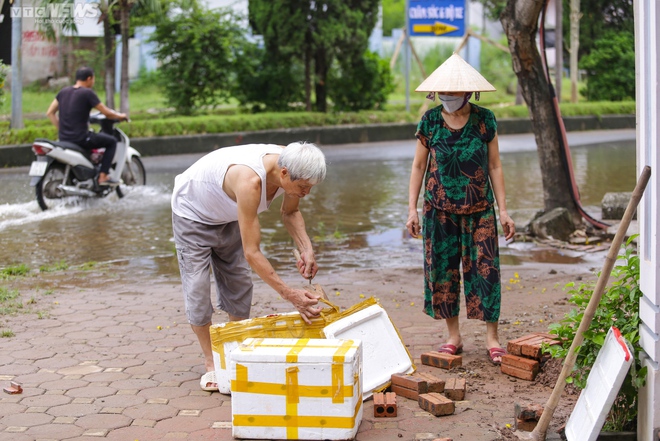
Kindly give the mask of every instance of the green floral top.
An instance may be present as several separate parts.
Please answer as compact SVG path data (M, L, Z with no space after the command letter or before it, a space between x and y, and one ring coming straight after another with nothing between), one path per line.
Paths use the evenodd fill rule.
M425 179L424 203L429 203L438 210L456 214L468 214L482 211L492 206L494 199L488 175L488 144L496 136L497 124L494 114L490 110L471 104L471 113L465 126L458 130L451 129L445 122L441 112L442 106L438 106L426 112L418 125L416 136L426 148L430 150L430 160Z

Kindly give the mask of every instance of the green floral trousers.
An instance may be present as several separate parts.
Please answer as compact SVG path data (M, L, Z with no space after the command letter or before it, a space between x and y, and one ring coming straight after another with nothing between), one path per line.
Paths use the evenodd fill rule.
M495 212L492 206L485 210L471 214L459 215L438 210L425 202L423 212L424 264L425 282L424 297L424 312L435 319L445 319L458 316L460 308L460 271L462 266L464 290L466 299L467 317L488 322L497 322L500 314L501 292L499 254Z

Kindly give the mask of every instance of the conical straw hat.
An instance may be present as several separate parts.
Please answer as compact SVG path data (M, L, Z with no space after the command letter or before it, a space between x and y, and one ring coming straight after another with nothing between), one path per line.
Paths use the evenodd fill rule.
M480 73L458 55L455 53L443 63L416 88L416 92L479 92L496 91L495 87L488 82Z

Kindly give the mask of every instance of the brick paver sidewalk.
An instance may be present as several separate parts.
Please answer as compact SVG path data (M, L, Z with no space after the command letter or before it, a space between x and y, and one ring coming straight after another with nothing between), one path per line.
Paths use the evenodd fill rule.
M120 441L179 440L232 440L230 396L200 391L199 380L203 371L202 358L193 334L185 320L179 282L177 276L161 276L153 280L141 280L138 274L119 276L111 270L100 274L70 271L56 276L39 276L39 281L26 280L15 282L24 299L36 298L35 313L3 318L2 326L15 332L15 337L0 339L0 385L6 388L11 380L22 384L23 393L15 395L0 393L0 441L57 440L116 440ZM488 366L469 389L467 401L457 403L456 414L447 419L434 417L420 409L416 402L400 398L397 418L374 418L372 400L365 402L364 415L356 440L432 440L443 435L457 440L486 441L501 439L493 423L510 423L513 409L498 407L497 396L512 395L515 382L506 382L506 387L492 387L483 379L500 373L496 367ZM403 286L395 275L386 281L377 270L366 274L361 281L346 282L339 276L327 276L325 286L332 300L345 307L361 301L361 297L375 295L387 310L420 368L419 356L440 341L440 325L426 317L412 300L419 302L419 287ZM274 296L273 292L262 284L256 283L253 316L290 311L290 305ZM491 401L485 417L471 410L473 399ZM223 321L225 317L217 315L213 322Z

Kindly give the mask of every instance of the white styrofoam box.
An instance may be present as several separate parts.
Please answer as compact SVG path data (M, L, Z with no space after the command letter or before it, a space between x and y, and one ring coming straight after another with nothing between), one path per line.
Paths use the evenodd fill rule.
M568 441L595 441L598 437L605 420L631 365L634 361L633 352L631 346L621 335L617 328L611 327L600 350L587 379L586 387L582 391L577 401L566 425L565 433Z
M363 368L364 374L363 391L363 398L368 398L376 391L390 383L392 374L403 374L412 373L415 369L412 359L397 330L384 309L378 305L372 305L367 308L336 321L323 328L323 332L326 338L362 340L363 349Z
M232 433L235 438L262 439L340 440L349 440L355 437L362 418L362 343L356 340L320 339L292 339L248 338L231 351L230 362L232 401Z
M306 325L297 311L292 313L275 314L270 316L253 318L243 320L212 325L210 329L212 344L214 365L216 374L216 380L220 393L227 394L231 393L230 389L231 375L229 371L229 355L246 337L276 337L280 338L289 337L300 337L323 338L322 329L326 323L320 318L312 319L312 325Z

